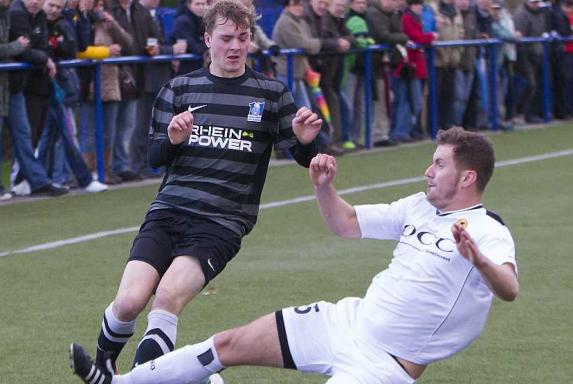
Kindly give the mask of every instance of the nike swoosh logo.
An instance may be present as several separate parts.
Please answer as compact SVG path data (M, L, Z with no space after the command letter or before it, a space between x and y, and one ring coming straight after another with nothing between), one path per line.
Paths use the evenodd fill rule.
M211 268L214 272L215 270L215 268L213 266L211 262L211 258L208 259L208 264Z
M188 112L193 112L197 110L207 106L208 105L201 105L199 106L191 107L190 105L188 108Z

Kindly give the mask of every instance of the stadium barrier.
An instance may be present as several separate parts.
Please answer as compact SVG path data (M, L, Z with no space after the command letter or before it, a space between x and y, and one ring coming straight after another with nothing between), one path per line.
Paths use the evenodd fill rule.
M436 81L435 50L444 47L473 46L483 47L487 52L486 56L488 63L487 67L489 87L491 91L489 120L493 130L499 130L499 120L497 104L497 56L499 47L506 42L498 39L479 39L475 40L438 41L426 46L416 46L425 50L427 59L428 77L428 131L433 139L437 133L437 115L438 101L436 95ZM153 57L141 56L129 56L96 60L64 60L57 63L57 67L71 67L92 66L94 71L94 99L96 115L96 151L97 157L98 179L103 182L104 178L104 139L102 113L101 86L101 66L111 64L140 64L169 62L174 60L193 61L202 60L201 56L193 54L176 55L158 55ZM509 43L526 44L543 43L542 80L543 102L543 117L545 122L549 122L551 118L550 65L549 50L552 43L573 42L573 37L563 37L550 34L542 37L523 38ZM365 72L365 84L372 84L372 53L388 50L391 45L374 45L367 48L358 50L354 49L346 53L360 53L364 54ZM371 116L372 102L371 87L364 87L365 107L365 148L372 149L371 134ZM292 89L294 81L294 57L305 53L299 49L282 49L280 54L287 57L287 86ZM27 63L0 63L0 71L28 70L33 67ZM262 51L265 55L270 56L269 51Z

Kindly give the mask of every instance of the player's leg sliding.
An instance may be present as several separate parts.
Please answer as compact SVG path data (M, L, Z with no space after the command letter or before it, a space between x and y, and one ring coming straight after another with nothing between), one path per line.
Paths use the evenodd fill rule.
M71 350L72 370L86 383L113 384L146 384L169 383L181 383L200 384L209 382L209 377L219 372L224 368L220 361L214 346L214 338L213 337L201 343L180 348L169 354L135 367L132 371L124 375L113 376L110 372L97 366L79 345L73 343ZM92 382L96 374L98 379ZM103 381L99 383L99 381L103 376Z
M139 365L157 358L174 350L176 339L178 317L175 315L166 311L157 309L151 311L148 315L148 326L146 332L138 346L134 359L132 367Z
M113 384L145 384L168 383L208 383L211 375L220 371L224 368L220 361L214 345L214 338L212 337L201 343L186 346L176 350L170 354L162 356L156 359L136 367L129 373L114 378Z
M101 367L105 366L106 360L110 360L114 370L116 370L116 361L121 351L129 339L134 334L136 324L135 320L126 322L118 320L112 310L113 301L105 310L102 322L102 327L98 338L96 359L96 363Z

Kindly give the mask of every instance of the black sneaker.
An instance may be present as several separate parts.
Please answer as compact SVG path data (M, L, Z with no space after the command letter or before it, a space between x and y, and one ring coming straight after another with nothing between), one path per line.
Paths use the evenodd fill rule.
M118 175L124 183L125 182L136 181L140 181L144 178L139 174L130 170L126 170L118 173Z
M381 140L374 143L373 146L377 148L382 147L390 147L398 145L398 142L390 139L383 139L385 140Z
M81 378L86 383L93 384L91 383L104 384L111 384L113 375L111 367L103 368L97 366L86 352L83 347L78 344L72 343L70 346L70 366L75 374Z
M33 195L56 196L60 196L68 193L69 192L69 188L63 187L59 187L52 184L48 184L38 189L32 191L31 194Z

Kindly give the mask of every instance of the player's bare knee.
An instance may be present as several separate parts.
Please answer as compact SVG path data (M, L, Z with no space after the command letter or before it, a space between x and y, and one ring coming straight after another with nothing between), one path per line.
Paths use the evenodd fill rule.
M217 353L222 364L227 367L238 364L238 358L241 353L240 332L238 332L238 329L233 329L217 333L214 337L214 341L215 349Z
M186 303L186 301L182 295L179 295L174 292L161 286L157 288L155 293L155 297L153 301L153 309L161 309L169 312L174 314L178 314L182 309Z
M130 292L124 292L117 295L114 301L113 310L116 317L121 321L129 321L134 320L145 307L147 303L148 299L132 293Z

